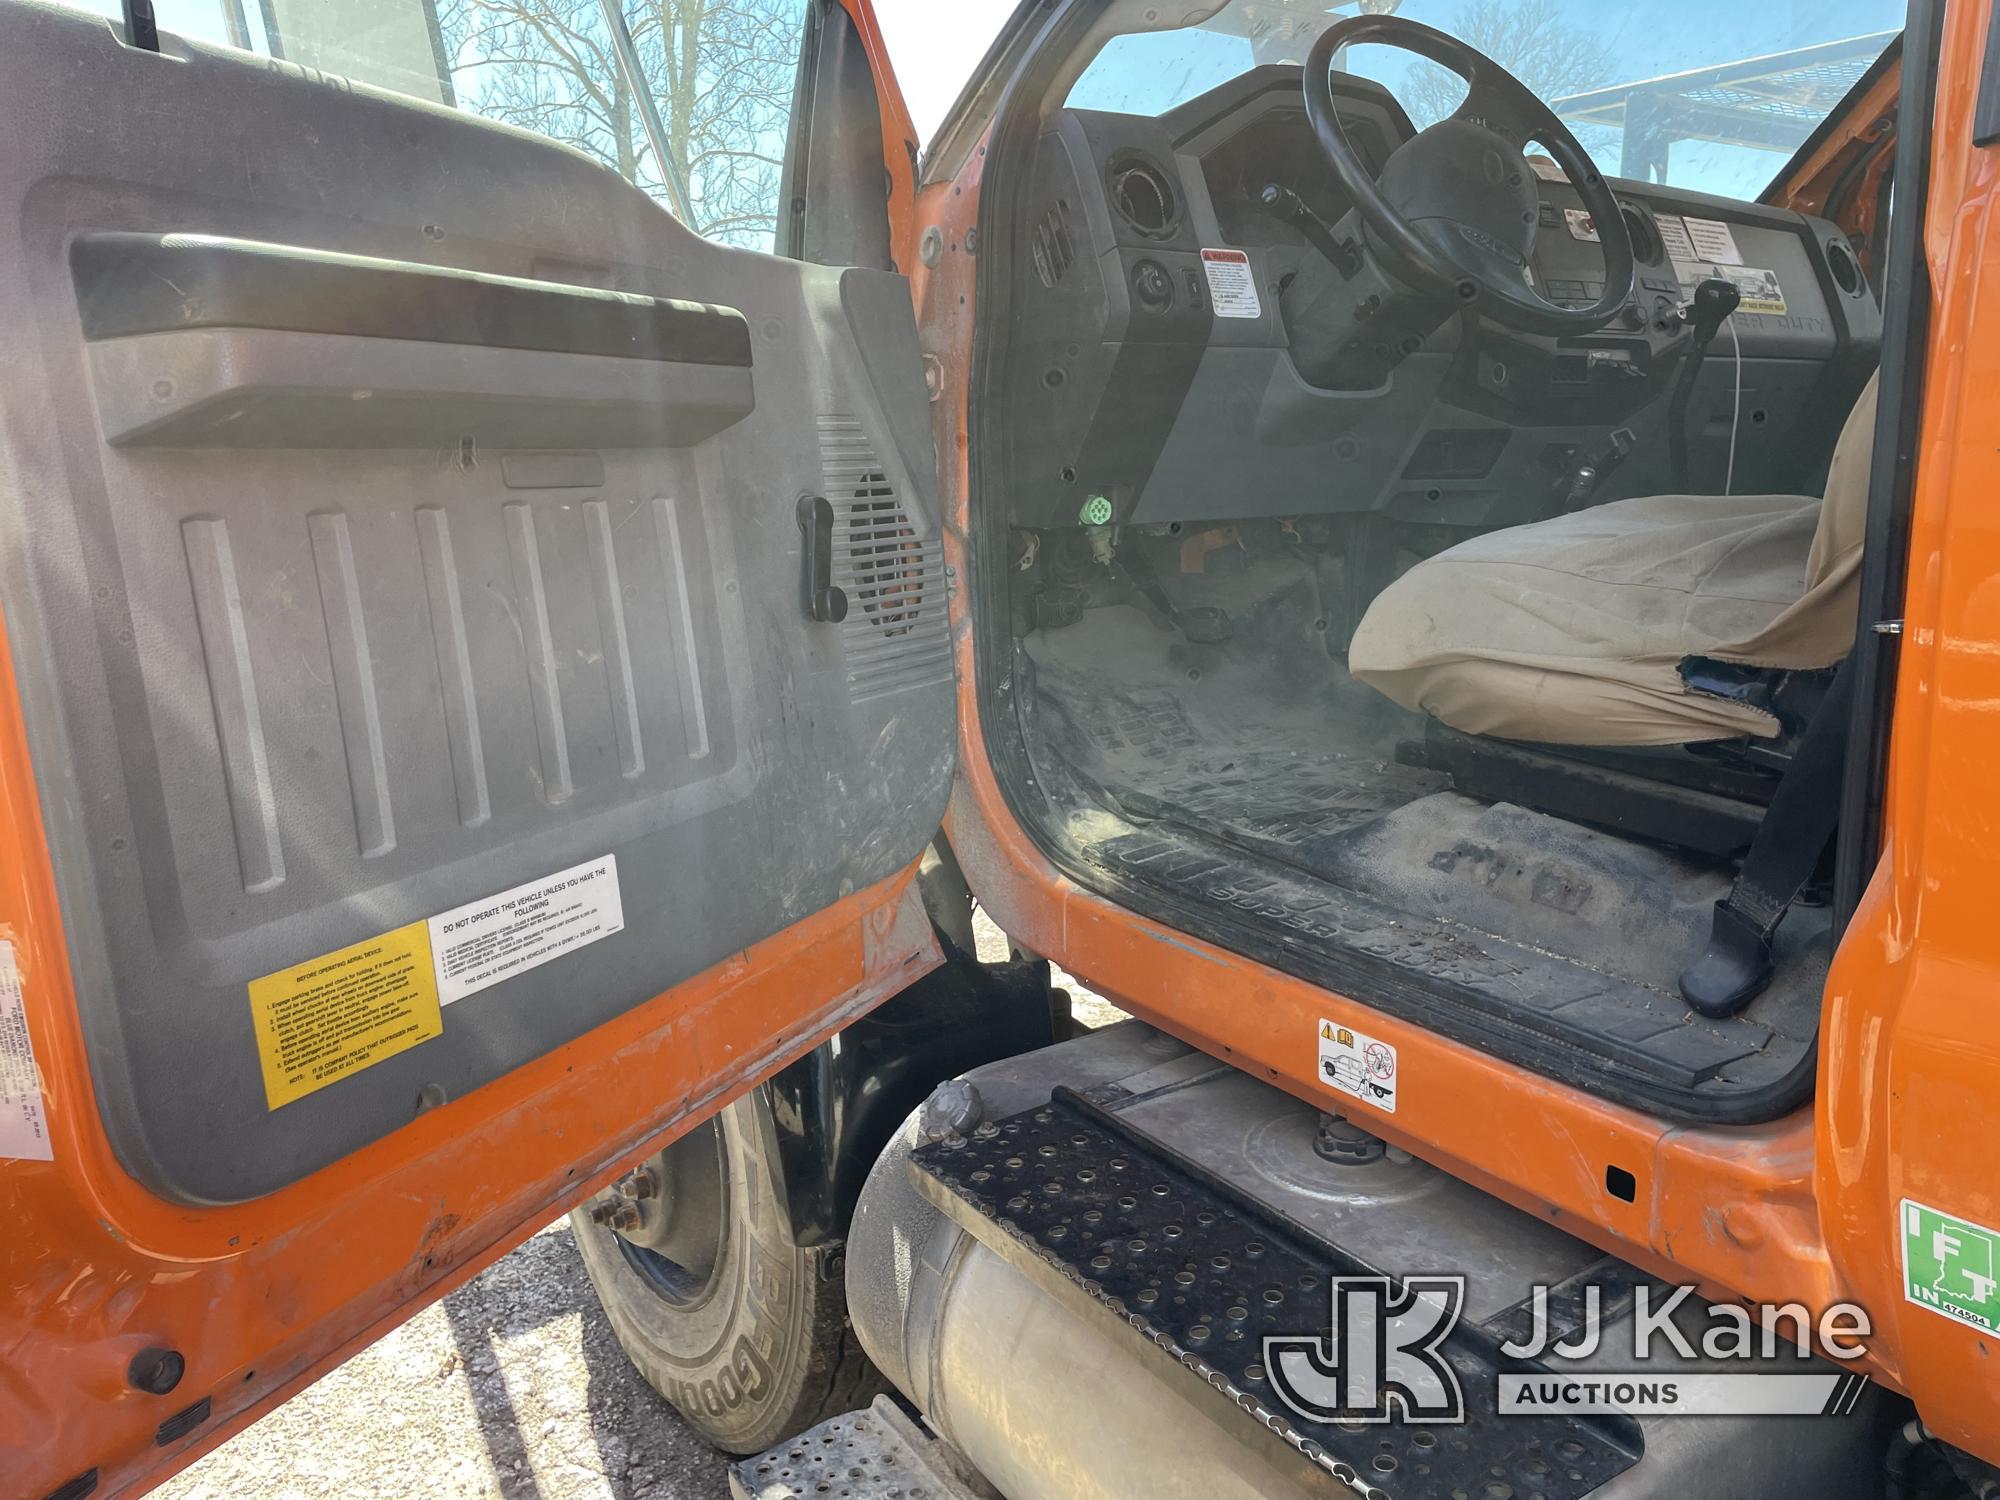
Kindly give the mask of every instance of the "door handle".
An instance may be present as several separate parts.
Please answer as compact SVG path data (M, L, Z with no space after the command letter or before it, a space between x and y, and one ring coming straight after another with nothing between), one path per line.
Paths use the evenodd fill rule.
M830 502L821 496L802 495L797 504L797 517L802 536L805 606L808 617L817 622L840 623L847 614L848 602L845 592L831 582L834 513Z

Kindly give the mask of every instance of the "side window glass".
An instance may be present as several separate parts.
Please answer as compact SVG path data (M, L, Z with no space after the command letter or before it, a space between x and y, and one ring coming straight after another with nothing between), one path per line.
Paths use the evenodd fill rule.
M641 110L622 71L603 0L155 0L161 28L275 57L518 126L582 151L673 209L670 173L687 185L692 228L722 243L769 251L774 243L786 142L808 6L814 0L618 0L664 132L669 162L656 160ZM116 17L119 0L85 0L91 9Z
M781 173L808 0L623 0L625 20L664 130L670 163L656 162L637 104L626 87L600 0L437 0L438 23L456 105L576 146L670 206L669 172L687 185L693 227L712 240L770 251L777 223ZM290 0L295 4L402 4L405 0Z

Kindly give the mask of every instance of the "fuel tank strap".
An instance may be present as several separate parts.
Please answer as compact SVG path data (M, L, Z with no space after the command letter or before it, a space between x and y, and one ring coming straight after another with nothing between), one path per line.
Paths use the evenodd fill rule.
M1458 1320L1436 1345L1462 1393L1462 1420L1409 1420L1407 1405L1379 1422L1341 1413L1320 1399L1295 1405L1282 1394L1356 1389L1334 1375L1344 1357L1329 1344L1333 1278L1380 1277L1382 1272L1298 1225L1268 1213L1233 1185L1137 1133L1110 1108L1060 1086L1048 1104L918 1148L909 1159L915 1188L978 1240L1081 1315L1109 1319L1180 1367L1289 1447L1309 1488L1386 1500L1433 1496L1557 1500L1586 1496L1639 1461L1643 1445L1636 1422L1622 1418L1497 1414L1498 1374L1539 1367L1504 1356L1490 1332ZM1292 1348L1276 1381L1266 1365L1284 1342Z

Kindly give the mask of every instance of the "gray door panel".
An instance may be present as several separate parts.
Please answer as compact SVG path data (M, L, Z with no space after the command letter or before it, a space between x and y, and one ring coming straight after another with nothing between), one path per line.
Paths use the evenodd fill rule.
M814 267L703 242L616 175L541 138L297 69L166 39L164 56L124 48L100 19L3 0L0 86L8 143L0 170L0 582L98 1095L112 1143L135 1175L185 1202L229 1202L268 1192L395 1130L426 1100L458 1097L905 866L937 828L953 767L951 672L931 449L907 287L888 273ZM272 1107L248 997L250 982L608 855L616 864L623 928L444 1006L441 1033ZM802 492L834 504L834 577L853 605L837 626L806 618L796 506Z

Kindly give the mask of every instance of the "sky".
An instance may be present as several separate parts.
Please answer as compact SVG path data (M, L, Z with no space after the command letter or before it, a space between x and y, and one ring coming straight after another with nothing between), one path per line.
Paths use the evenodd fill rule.
M1015 0L875 0L875 12L921 143L928 141L1015 5Z

